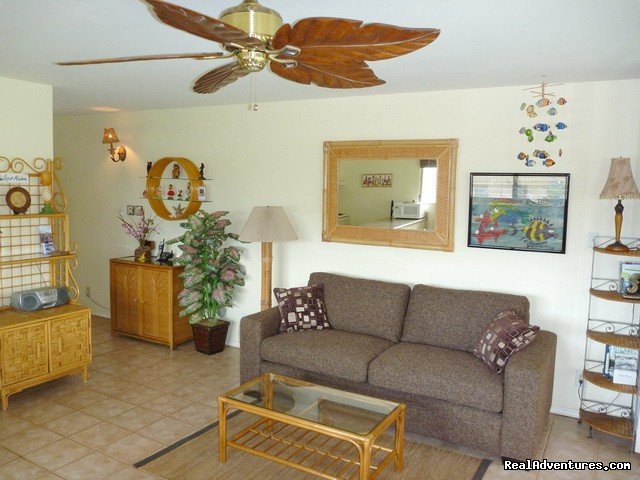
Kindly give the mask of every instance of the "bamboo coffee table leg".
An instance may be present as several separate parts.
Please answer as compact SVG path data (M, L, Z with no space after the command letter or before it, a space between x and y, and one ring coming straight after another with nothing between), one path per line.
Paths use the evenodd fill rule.
M395 457L394 466L396 471L402 471L404 463L403 462L404 434L405 412L404 406L399 413L395 423Z
M371 440L367 440L361 445L360 456L360 480L370 480L370 474L371 454L373 442Z
M219 462L223 463L226 462L226 433L227 407L219 397L218 401L219 409L219 423L218 427L219 433Z

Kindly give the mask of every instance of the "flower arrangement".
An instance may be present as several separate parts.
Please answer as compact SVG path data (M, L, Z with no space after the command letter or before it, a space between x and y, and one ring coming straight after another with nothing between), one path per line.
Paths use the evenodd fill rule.
M238 240L238 234L226 232L226 228L231 224L230 220L222 218L230 212L224 211L209 212L199 211L179 225L187 230L179 237L172 239L168 243L182 243L178 246L183 252L173 263L185 266L182 275L184 289L178 294L179 304L184 309L180 312L180 316L188 316L191 324L202 323L208 325L217 325L216 316L222 308L232 307L232 299L235 287L244 285L245 268L239 263L242 251L239 247L225 245L229 239Z
M117 217L121 222L126 234L132 237L138 241L140 247L144 247L146 242L152 233L157 233L156 217L150 218L146 218L144 210L142 208L142 214L137 222L127 221L121 211L118 211Z

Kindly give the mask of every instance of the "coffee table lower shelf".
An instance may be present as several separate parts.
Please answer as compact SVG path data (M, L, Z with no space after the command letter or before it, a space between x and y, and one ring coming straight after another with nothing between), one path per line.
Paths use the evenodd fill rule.
M281 422L263 418L253 423L236 434L226 442L228 446L268 459L329 480L351 480L360 478L360 455L354 444L344 440ZM371 449L370 474L369 478L376 478L381 470L395 459L394 448L374 444Z

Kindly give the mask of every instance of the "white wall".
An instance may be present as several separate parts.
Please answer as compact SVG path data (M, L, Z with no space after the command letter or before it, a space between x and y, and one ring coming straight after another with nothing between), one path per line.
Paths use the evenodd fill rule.
M262 104L257 112L248 111L245 105L60 117L55 120L55 154L64 157L73 235L80 245L79 278L82 292L87 285L99 301L108 306L108 258L130 254L136 244L124 235L115 218L116 209L127 203L145 204L139 198L144 186L145 163L167 155L182 156L205 163L212 203L206 209L229 209L235 230L239 231L254 205L284 205L300 240L274 246L274 286L304 285L310 272L319 270L385 280L526 294L532 302L532 321L559 335L554 397L556 411L578 408L574 384L575 370L581 370L584 349L591 253L587 245L588 232L611 233L613 220L613 202L598 200L611 156L629 156L640 182L640 80L568 84L556 90L568 99L563 120L570 127L565 131L564 154L553 169L524 167L515 155L523 148L519 128L525 123L518 106L528 98L521 87L497 88ZM455 251L451 253L321 242L322 177L322 141L330 140L423 139L456 138L460 141L456 184ZM563 255L468 248L466 244L469 172L569 172L571 176L567 252ZM237 305L227 316L234 323L229 339L237 343L239 317L259 310L260 245L247 245L243 261L248 270L247 286L237 292ZM102 128L114 126L130 152L125 163L112 164L101 141ZM639 202L626 201L624 233L640 235ZM162 228L167 238L180 232L176 222L165 222Z
M0 77L0 155L11 159L17 157L30 161L37 157L51 158L53 151L52 86L25 82L4 77Z

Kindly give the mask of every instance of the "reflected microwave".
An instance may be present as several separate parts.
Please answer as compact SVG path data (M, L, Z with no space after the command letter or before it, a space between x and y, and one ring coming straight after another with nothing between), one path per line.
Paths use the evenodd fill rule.
M404 201L392 201L392 217L402 219L420 219L426 216L425 206L419 203Z

